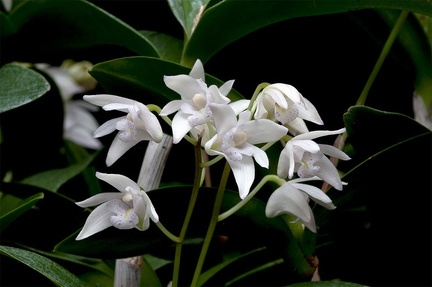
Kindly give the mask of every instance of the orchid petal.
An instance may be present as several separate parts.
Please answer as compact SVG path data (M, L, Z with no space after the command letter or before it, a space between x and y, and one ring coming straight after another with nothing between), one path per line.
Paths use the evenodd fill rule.
M110 217L111 225L119 229L131 229L135 227L139 221L139 219L137 215L134 211L128 204L118 198L117 200L112 200L107 203L107 207L115 214Z
M248 121L243 127L242 125L242 129L248 136L248 143L255 144L267 142L276 141L287 134L288 130L287 128L272 121L267 119L257 119L259 120Z
M120 198L124 195L122 193L114 192L109 192L107 193L103 193L97 194L83 201L78 202L74 203L83 208L85 208L98 205L104 202L114 199Z
M189 74L189 76L195 79L202 79L202 81L205 81L205 77L204 68L202 62L198 59L197 59L194 64Z
M107 202L105 202L97 207L91 212L86 221L82 229L75 240L82 240L111 226L112 226L111 220L111 216L114 215Z
M98 106L104 106L113 103L121 103L127 105L133 105L135 101L130 99L114 95L106 94L99 94L97 95L85 95L84 94L83 99L88 102Z
M116 130L116 124L117 122L126 118L126 116L122 116L122 117L115 118L107 121L94 131L93 136L96 138L98 138L106 135L111 133Z
M195 94L204 92L197 80L187 75L177 75L175 76L164 76L164 81L167 87L176 92L180 95L183 100L186 99L192 99Z
M311 140L320 137L330 135L341 134L347 130L344 128L341 129L332 131L326 130L322 130L314 131L303 134L301 134L295 137L298 140Z
M159 114L161 116L166 116L175 112L179 110L184 102L183 100L173 100L169 102L164 106Z
M288 176L289 172L290 164L289 165L290 159L290 157L293 157L292 153L291 155L290 152L289 148L285 147L280 154L277 167L277 174L280 178L284 178ZM291 148L292 150L292 145ZM288 165L287 163L288 161Z
M299 108L299 118L312 122L319 125L323 125L324 124L314 105L307 99L306 98L302 98L305 103L306 109L301 106Z
M101 142L93 137L91 133L90 134L88 128L81 126L73 126L73 128L64 131L64 138L72 141L84 147L92 149L97 150L101 149L103 146Z
M119 132L114 139L109 149L106 160L106 166L110 166L115 162L124 154L131 148L141 141L141 139L137 140L131 140L131 141L127 143L119 139Z
M320 151L320 148L318 144L311 140L300 140L295 137L295 138L291 140L294 147L295 146L296 146L304 150L314 154Z
M322 206L328 209L335 209L336 207L332 202L332 200L320 189L314 186L306 184L298 183L291 183L292 186L304 192L310 196L313 200Z
M215 125L216 128L219 134L223 134L227 133L229 129L230 129L236 125L237 121L236 115L233 109L228 105L216 104L212 103L211 105L210 103L210 108L213 114Z
M173 140L174 145L175 144L179 142L192 128L188 120L189 115L181 111L180 111L175 114L175 115L172 122Z
M272 218L285 213L291 214L299 218L303 221L309 221L311 217L311 213L307 211L311 209L307 201L307 196L303 193L297 189L293 187L290 183L286 183L274 191L268 200L265 212L267 217Z
M242 100L238 100L233 102L231 102L228 104L234 111L236 115L237 115L248 108L250 101L251 100L243 99Z
M339 149L333 146L324 144L319 144L321 152L331 157L337 158L341 160L350 160L351 158L349 156Z
M268 86L274 88L275 88L278 90L293 102L296 104L300 104L302 102L303 98L299 92L294 86L286 84L278 83Z
M333 164L328 158L324 156L322 159L316 162L315 165L320 167L317 176L338 190L342 190L343 189L343 185L340 179L338 172L336 168Z
M251 157L244 156L240 161L234 161L227 159L232 170L237 184L238 186L240 198L243 199L246 197L250 190L250 188L254 180L255 176L255 170L253 160Z
M96 172L96 176L97 178L106 182L121 192L125 192L127 187L130 187L139 190L141 189L138 185L137 183L125 176L118 174L110 174L106 173Z
M298 117L294 120L290 122L285 124L285 125L289 130L289 131L292 135L296 136L300 134L309 132L309 131L303 119L302 119Z
M227 96L230 91L231 90L234 83L234 80L230 80L226 82L219 87L219 89L220 93L224 96Z
M288 103L285 97L280 91L269 86L267 88L266 86L264 93L264 97L269 96L270 96L273 101L278 105L283 108L286 109L288 108ZM264 99L265 98L261 99L264 100Z
M261 149L255 146L251 145L253 148L253 156L255 160L261 167L268 168L269 166L269 162L267 154Z

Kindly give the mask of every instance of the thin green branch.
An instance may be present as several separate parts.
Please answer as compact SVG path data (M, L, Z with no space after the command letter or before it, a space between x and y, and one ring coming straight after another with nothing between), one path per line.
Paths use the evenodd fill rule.
M178 283L180 271L181 256L184 239L190 222L195 205L198 196L199 188L201 183L202 169L200 166L202 160L201 155L201 146L199 141L195 146L195 175L193 188L184 222L179 236L179 240L176 245L175 251L175 255L173 271L172 286L177 287Z
M410 11L401 11L400 15L387 40L375 65L370 75L360 96L357 101L356 105L364 105L369 92L371 87L379 72L382 66L384 61L389 53L394 42L409 12Z
M198 261L193 277L191 285L192 287L197 286L199 278L210 244L212 238L218 221L218 217L222 203L222 202L227 181L231 170L228 162L226 162L221 179L221 181L217 193L213 209L212 216L208 228L204 241Z

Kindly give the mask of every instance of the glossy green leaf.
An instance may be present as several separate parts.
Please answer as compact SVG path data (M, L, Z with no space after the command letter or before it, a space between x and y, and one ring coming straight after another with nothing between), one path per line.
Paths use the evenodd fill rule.
M152 31L140 31L141 34L146 37L147 40L150 41L157 51L161 59L172 62L176 63L180 63L182 54L183 45L183 41L169 35Z
M66 182L74 177L83 171L90 163L93 159L95 155L93 155L86 160L69 166L65 168L58 169L42 172L26 178L21 181L21 183L36 186L50 191L55 192Z
M141 57L129 57L117 59L97 64L93 68L89 73L110 93L130 97L145 103L152 103L160 105L165 105L169 100L179 99L179 95L173 91L167 88L163 80L164 75L168 75L189 74L191 69L174 63L155 58ZM209 85L213 84L220 86L223 82L209 75L206 75L206 83ZM234 101L243 97L232 89L228 96Z
M20 247L24 248L29 251L39 254L48 258L53 258L63 260L69 262L86 267L93 270L104 274L112 278L114 277L114 270L110 267L103 260L99 259L84 257L66 253L58 252L48 252L40 250L24 245L20 245Z
M0 246L0 253L6 256L8 256L28 266L46 277L50 280L57 286L66 287L68 286L73 287L77 287L81 286L85 287L86 285L74 275L64 268L58 264L51 260L36 253L28 251L23 249L7 246Z
M19 107L39 98L40 97L50 90L50 86L47 80L40 74L28 68L14 64L7 64L0 68L0 113Z
M141 264L141 277L140 286L148 286L161 287L164 285L162 285L158 276L151 264L148 261L146 256L142 256L143 260Z
M172 0L168 0L169 5L174 15L181 25L184 31L187 38L189 38L198 22L201 15L203 11L209 0L196 0L190 1Z
M18 202L16 206L10 207L12 206L3 206L3 202L2 202L1 207L2 205L2 214L0 218L0 231L3 231L8 225L35 205L40 199L44 198L44 194L42 193L38 193L34 195L24 199ZM0 200L4 201L6 199L2 198ZM5 212L5 209L9 211Z
M354 106L349 108L343 117L349 139L357 154L357 159L361 156L362 158L371 156L394 145L416 136L430 132L428 129L413 119L405 115L391 112L382 111L366 106Z
M144 55L158 57L157 53L153 46L137 31L124 22L103 10L88 1L75 0L71 1L27 1L16 7L9 15L10 22L13 24L17 33L26 25L32 25L32 29L36 28L45 32L43 33L38 33L38 42L32 45L44 44L39 48L48 49L54 49L77 48L92 47L100 45L116 45L130 50L139 55Z
M217 52L231 43L252 32L269 25L286 20L299 17L330 14L345 12L353 10L377 8L386 9L407 10L428 15L432 15L432 10L428 1L418 1L414 0L396 1L381 0L375 1L358 1L354 0L342 1L313 0L295 1L244 1L230 0L220 1L216 0L210 2L200 21L190 39L186 45L182 64L191 66L197 58L201 59L204 63L209 59ZM282 39L289 37L288 35L281 35ZM266 45L266 39L263 39L263 45ZM205 48L202 47L205 42Z
M431 217L429 213L431 200L431 185L430 176L432 172L430 162L432 155L432 132L406 116L361 106L350 108L344 119L349 135L347 139L356 152L351 160L359 163L341 179L348 183L341 192L331 188L327 193L337 208L333 210L328 210L318 206L313 211L322 236L319 241L327 243L316 250L321 261L326 261L342 276L351 270L361 269L375 279L367 282L392 282L391 285L401 282L411 282L411 273L416 272L429 274L428 259L417 258L417 254L429 253ZM397 266L384 266L379 262L371 259L377 252L392 262L404 258ZM346 250L350 250L350 264L346 266ZM397 272L397 278L388 278L388 272ZM401 227L407 227L410 232L400 232ZM418 280L430 280L426 274Z

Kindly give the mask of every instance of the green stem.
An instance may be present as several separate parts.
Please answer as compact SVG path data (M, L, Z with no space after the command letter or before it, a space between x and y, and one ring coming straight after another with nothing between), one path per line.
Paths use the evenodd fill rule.
M201 146L200 141L195 145L195 175L193 188L184 222L176 245L175 251L175 255L173 271L172 286L177 287L178 283L180 271L181 256L184 239L191 219L194 208L198 195L200 185L201 181L202 169L200 166L202 160L201 157Z
M211 160L201 163L201 167L208 167L216 163L224 157L221 155L220 155L216 157Z
M221 182L218 189L213 209L212 215L206 235L197 264L193 277L192 281L191 286L197 286L199 278L210 244L212 238L218 221L218 217L222 203L223 198L226 185L230 171L231 170L228 162L226 162L221 179Z
M270 181L274 182L280 185L282 185L286 181L282 179L275 175L270 174L265 176L261 180L251 192L241 201L228 210L218 216L218 221L221 221L227 218L233 214L240 209L252 199L255 195L264 185L266 183Z
M410 11L401 11L400 15L387 40L375 65L370 75L360 96L357 101L356 105L364 105L368 94L371 87L373 83L376 78L378 73L381 68L383 63L387 56L399 32L401 27L405 20L409 12Z
M247 109L250 111L252 111L253 106L261 90L270 85L269 83L265 82L260 84L259 84L255 90L255 91L252 97L248 107Z
M174 235L169 231L167 230L163 224L159 221L156 224L159 229L170 239L174 242L179 243L181 242L180 238Z

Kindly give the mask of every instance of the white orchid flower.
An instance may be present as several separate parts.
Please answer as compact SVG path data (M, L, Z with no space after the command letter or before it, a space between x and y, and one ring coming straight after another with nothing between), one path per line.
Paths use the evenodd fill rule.
M119 229L129 229L136 228L141 231L148 230L150 223L150 219L154 222L159 222L159 217L147 193L143 190L132 180L122 175L116 174L109 174L97 172L96 177L108 183L120 191L120 192L101 193L80 202L75 202L79 206L85 208L100 205L91 212L86 221L83 228L75 240L81 240L86 238L109 227L113 226Z
M83 93L94 89L97 83L95 79L88 74L88 70L92 67L92 63L85 61L75 62L66 59L60 67L53 66L43 63L35 64L36 67L50 76L58 88L64 104L64 112L63 137L76 143L84 147L96 150L102 148L102 143L93 137L93 132L98 128L99 124L91 112L96 112L98 108L81 100L74 100L73 96L77 94Z
M179 100L173 100L163 107L159 115L166 116L176 112L172 122L173 138L173 144L177 143L189 132L193 129L196 129L191 134L201 134L205 132L206 124L212 120L212 113L209 107L210 103L228 104L230 101L227 96L232 87L234 80L228 81L220 87L213 85L207 88L203 66L200 60L197 60L194 65L189 75L164 76L164 81L167 87L178 93L182 98Z
M304 122L306 120L322 126L323 122L316 109L312 103L301 95L296 88L291 85L279 83L267 85L258 95L256 103L256 111L254 115L255 119L266 118L272 120L276 120L287 127L288 127L291 134L296 135L302 133L308 132L308 128Z
M331 145L319 144L315 143L312 139L324 136L345 133L345 128L333 131L314 131L298 135L288 141L281 153L279 159L277 171L279 177L283 178L287 177L291 179L295 171L299 177L306 178L317 176L337 189L342 190L343 183L340 179L337 169L329 159L324 155L328 155L343 160L348 160L351 158L342 151Z
M290 214L296 217L309 229L315 233L317 230L314 215L309 203L309 199L328 209L334 209L336 208L329 197L320 189L314 186L302 183L301 182L318 179L316 177L315 178L305 179L295 179L287 182L274 191L268 200L265 211L267 217L272 218L282 214Z
M101 125L94 133L94 137L98 138L117 130L119 130L109 149L106 161L107 166L110 166L117 160L127 151L141 141L146 140L151 140L157 142L161 142L163 135L162 128L156 116L143 104L134 100L129 99L113 95L103 94L97 95L85 95L83 99L95 105L102 106L105 111L116 110L127 113L127 115L110 120Z
M287 128L267 119L250 120L250 111L247 110L240 113L238 120L235 112L229 105L215 104L210 104L210 108L213 114L217 134L205 144L205 150L210 155L223 155L228 162L232 170L239 189L240 198L244 199L248 194L255 177L255 171L253 158L262 167L268 168L269 163L267 154L261 149L254 145L278 140L286 134L288 130Z

